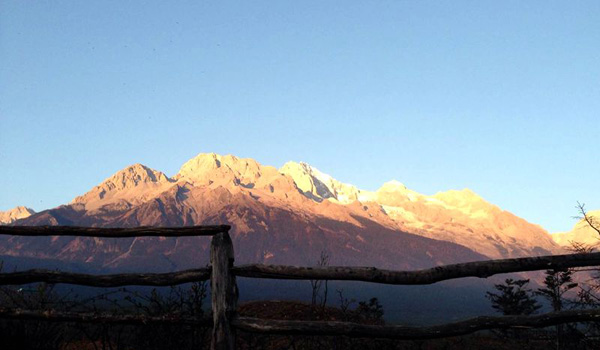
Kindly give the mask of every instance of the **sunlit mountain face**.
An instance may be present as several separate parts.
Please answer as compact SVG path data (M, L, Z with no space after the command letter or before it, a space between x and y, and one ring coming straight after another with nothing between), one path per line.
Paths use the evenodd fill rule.
M5 224L28 225L67 225L111 227L158 226L184 226L210 224L231 224L237 262L276 263L313 265L323 251L329 252L332 265L368 265L387 268L413 269L466 261L550 254L563 251L545 230L493 205L468 189L425 195L411 190L398 181L389 181L376 191L366 191L340 181L305 163L289 162L279 169L262 165L252 159L211 154L201 154L182 165L180 171L171 177L140 164L134 164L118 172L68 204L38 213L1 214L19 221L3 220ZM169 270L207 264L209 239L205 238L155 238L105 239L62 237L0 237L0 254L6 256L51 259L87 264L100 268Z
M28 217L36 213L34 210L23 206L18 206L10 210L2 212L0 212L0 224L10 224L20 219Z
M600 233L596 230L584 219L580 219L574 226L571 231L555 233L552 236L556 243L567 248L572 248L574 243L578 243L592 247L598 248L600 245ZM587 212L588 218L591 218L592 223L596 228L600 229L600 210Z

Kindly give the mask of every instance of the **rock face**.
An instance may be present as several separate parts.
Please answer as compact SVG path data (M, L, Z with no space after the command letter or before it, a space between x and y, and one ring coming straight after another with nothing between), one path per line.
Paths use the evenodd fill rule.
M361 193L364 192L351 185L340 182L329 175L325 174L305 163L287 162L279 171L283 174L290 176L294 181L301 192L308 197L319 202L326 199L333 199L338 202L344 204L348 204L361 199Z
M7 211L0 211L0 225L13 223L14 221L28 217L36 213L34 210L23 206L19 206Z
M152 197L165 190L173 181L161 172L149 168L140 164L134 164L116 173L85 194L74 199L72 204L83 204L86 210L92 211L108 205L130 207L142 203Z
M571 231L552 234L552 237L560 246L571 247L573 242L581 243L587 245L598 248L600 245L600 234L589 225L586 221L583 219L576 223ZM600 209L595 211L591 211L587 213L589 217L593 218L594 222L598 223L597 227L600 227Z
M432 196L424 195L409 189L403 184L395 180L386 183L375 192L364 191L338 181L305 163L288 162L280 171L292 177L301 191L308 197L318 201L327 200L334 203L351 205L355 201L377 207L386 217L379 216L379 221L389 224L390 219L398 229L425 237L457 243L492 258L505 258L556 253L562 251L545 230L493 205L468 189L458 191L454 190L438 193Z
M459 191L454 190L438 193L432 196L424 196L399 186L394 189L389 186L383 186L375 195L374 200L382 205L387 214L407 231L428 237L457 243L463 245L492 258L508 258L524 256L553 254L561 251L542 227L530 223L486 201L470 190L466 189Z
M160 172L138 164L123 169L69 204L38 213L15 223L21 225L73 225L109 227L156 226L183 226L207 224L231 224L238 263L274 263L314 265L323 250L329 252L333 265L368 265L386 268L414 269L452 263L492 258L547 254L561 250L543 229L500 209L468 190L443 192L432 196L423 195L408 189L397 181L388 182L375 192L365 191L339 181L304 163L289 162L280 169L230 155L223 156L211 153L199 155L184 164L176 175L171 178ZM137 238L117 240L62 237L25 238L21 237L0 237L0 255L67 260L107 268L164 271L207 264L209 240L205 238Z

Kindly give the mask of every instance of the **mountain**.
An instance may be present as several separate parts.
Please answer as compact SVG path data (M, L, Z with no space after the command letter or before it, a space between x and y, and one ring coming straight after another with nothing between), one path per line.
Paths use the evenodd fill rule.
M19 206L7 211L0 211L0 225L5 224L10 224L17 220L28 217L36 213L34 210L23 206Z
M290 176L294 181L301 192L308 197L319 202L326 199L334 199L343 204L349 204L363 199L361 195L364 191L358 189L352 185L346 184L336 180L332 177L305 163L288 162L278 170L283 174Z
M350 204L356 201L378 207L387 220L391 220L397 229L430 238L457 243L492 258L505 258L536 255L545 255L559 252L560 249L548 233L542 227L530 223L488 202L469 189L441 192L431 196L424 195L409 189L403 184L394 180L386 183L375 192L364 191L338 181L307 164L290 162L283 166L279 171L292 177L302 192L309 197L317 201L327 201L343 204Z
M80 203L84 205L89 212L109 205L116 207L131 207L140 204L157 195L169 186L173 181L161 172L149 168L140 164L134 164L118 172L85 194L74 199L72 203L76 204Z
M600 234L596 231L582 218L580 221L576 223L571 231L555 233L552 236L556 243L562 246L568 247L572 246L571 242L575 242L596 247L600 246ZM593 219L596 222L600 222L600 209L595 211L591 211L586 214Z
M441 192L431 196L420 195L401 186L384 186L376 192L374 200L382 205L385 211L402 227L409 232L432 238L458 243L492 258L506 258L537 255L547 255L560 251L548 233L542 227L530 223L486 201L475 193L468 189Z
M385 268L412 269L489 258L547 254L561 250L543 229L496 207L469 190L443 192L430 196L420 194L395 181L387 183L373 193L341 182L305 163L288 162L280 169L262 165L253 159L209 153L201 154L185 163L173 178L137 163L118 172L68 204L32 215L13 223L19 225L73 225L107 227L162 226L183 226L209 224L231 224L237 262L242 263L276 263L314 265L323 250L328 252L334 265L367 265ZM164 271L202 265L208 263L208 238L162 238L100 239L64 237L0 237L0 255L42 259L55 259L102 268Z

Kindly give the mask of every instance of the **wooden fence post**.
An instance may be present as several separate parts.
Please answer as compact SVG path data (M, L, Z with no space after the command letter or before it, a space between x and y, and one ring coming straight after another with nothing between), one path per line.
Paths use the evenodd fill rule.
M212 267L211 282L212 309L213 315L213 327L211 345L211 350L233 350L235 347L235 330L230 324L236 314L238 295L238 290L236 282L236 278L231 269L234 262L234 254L232 242L228 232L222 232L213 236L211 243L211 263Z

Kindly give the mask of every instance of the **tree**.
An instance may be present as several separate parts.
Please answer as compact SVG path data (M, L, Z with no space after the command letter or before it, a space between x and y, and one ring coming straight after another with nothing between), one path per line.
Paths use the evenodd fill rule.
M589 272L592 278L586 280L586 281L579 284L578 299L579 306L588 307L586 306L597 307L600 305L600 298L598 295L600 291L600 270L596 266L591 268L586 268L572 269L573 272ZM594 216L588 214L584 203L577 202L576 208L577 208L579 215L573 218L580 220L585 220L589 227L598 233L600 239L600 224ZM579 254L591 253L595 251L595 247L594 246L575 241L571 241L571 250Z
M544 281L545 288L539 288L536 294L541 296L548 300L552 307L553 311L561 311L563 308L563 302L564 300L563 295L570 290L578 286L578 283L573 282L572 277L572 271L570 270L563 271L553 270L546 270L546 277Z
M582 220L582 219L586 221L588 225L600 235L600 224L596 219L595 217L588 214L584 203L577 202L577 206L576 206L578 210L580 215L575 217L577 219Z
M597 267L582 268L572 269L573 272L580 272L589 274L579 281L577 297L573 304L585 308L589 307L596 308L600 307L600 269ZM584 203L577 202L578 215L573 218L580 220L585 220L588 226L598 234L597 238L600 238L600 223L597 218L587 212ZM596 252L597 245L578 242L574 241L570 241L572 251L582 254ZM600 323L594 322L588 324L586 330L582 331L588 339L600 336ZM561 331L557 328L557 334Z
M320 303L323 308L326 304L328 295L328 280L310 280L311 287L312 291L311 300L311 304L313 307L317 305L318 300L320 297ZM319 260L317 262L317 267L325 267L329 265L330 258L330 254L325 250L321 251ZM324 286L323 296L321 297L319 296L321 289Z
M374 324L383 324L383 319L384 311L382 306L379 302L377 297L372 297L368 302L364 301L359 302L359 304L356 310L357 317L362 321Z
M505 284L497 284L493 287L500 292L498 294L490 292L486 292L486 296L491 302L493 308L504 315L529 315L534 313L541 307L535 298L532 291L525 286L529 283L529 279L523 280L514 280L509 278L505 280Z
M345 297L343 293L345 291L342 289L336 289L336 293L338 294L339 300L339 307L342 313L343 321L349 321L350 319L351 309L350 311L350 306L356 302L356 299L349 299Z
M552 307L553 311L561 311L563 308L564 294L570 290L578 286L578 284L573 282L572 277L572 271L568 269L566 271L550 270L546 270L546 277L544 281L545 288L539 288L536 294L541 296L548 300ZM555 325L556 333L556 344L557 348L559 350L563 331L563 325Z

